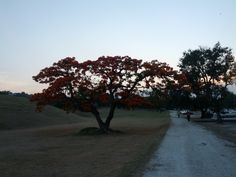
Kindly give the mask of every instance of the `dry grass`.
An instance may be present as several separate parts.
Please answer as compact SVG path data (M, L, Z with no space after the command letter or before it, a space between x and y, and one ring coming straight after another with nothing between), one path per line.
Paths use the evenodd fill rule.
M227 121L222 124L218 124L215 122L196 122L199 124L212 131L221 138L225 139L232 142L236 144L236 121L231 121L227 122Z
M38 127L61 124L66 124L84 121L85 117L81 116L79 117L73 114L68 114L65 112L61 110L51 106L46 106L43 112L39 112L41 113L35 111L36 106L26 98L20 97L10 96L4 95L0 95L0 130L9 129L19 129L37 127Z
M138 176L140 171L164 134L169 124L169 117L168 113L161 113L154 111L138 110L132 111L122 110L118 110L111 125L113 129L125 132L120 134L89 136L74 136L78 131L86 127L96 126L96 122L87 114L83 113L81 117L88 117L87 121L82 121L78 123L27 129L15 130L6 130L0 132L0 176L3 177L88 177L125 177Z

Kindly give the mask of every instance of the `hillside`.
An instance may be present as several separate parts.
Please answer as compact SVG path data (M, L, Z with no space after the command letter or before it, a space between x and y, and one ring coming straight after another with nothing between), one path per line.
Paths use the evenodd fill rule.
M29 128L36 127L40 127L44 126L62 124L66 124L84 121L86 121L86 117L90 116L86 114L83 114L79 116L72 113L68 114L62 110L59 109L52 106L46 106L44 110L41 112L36 112L35 109L36 108L34 103L30 102L29 99L23 97L19 97L4 95L0 95L0 130L9 129Z

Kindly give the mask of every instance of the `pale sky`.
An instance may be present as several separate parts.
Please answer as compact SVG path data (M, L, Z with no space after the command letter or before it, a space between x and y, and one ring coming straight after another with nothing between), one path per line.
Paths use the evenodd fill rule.
M0 90L10 90L16 92L24 91L30 93L39 92L43 87L32 80L32 76L37 74L41 69L67 56L75 56L79 62L89 59L94 60L101 56L128 55L133 58L148 60L157 59L162 62L166 62L172 67L177 68L178 61L182 56L183 52L189 49L195 49L201 46L213 47L214 44L219 41L223 47L227 46L233 49L234 55L236 52L236 0L0 0Z

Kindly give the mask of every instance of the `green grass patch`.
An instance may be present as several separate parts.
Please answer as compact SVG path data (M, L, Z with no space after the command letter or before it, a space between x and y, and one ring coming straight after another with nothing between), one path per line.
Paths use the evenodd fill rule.
M68 114L64 111L59 109L52 106L46 106L44 110L41 112L37 112L35 103L30 102L28 98L11 96L4 95L0 95L0 124L2 125L0 129L4 129L2 128L6 127L9 129L20 129L27 128L40 127L53 125L66 124L74 123L79 122L86 121L89 115L84 113L87 117L83 117L83 113L82 115L79 116L71 113Z

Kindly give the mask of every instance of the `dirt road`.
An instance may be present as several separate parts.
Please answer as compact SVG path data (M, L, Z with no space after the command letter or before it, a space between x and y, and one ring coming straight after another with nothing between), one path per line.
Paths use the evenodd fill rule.
M200 126L190 122L183 118L177 118L176 112L171 112L171 125L162 143L152 159L148 165L144 173L143 177L236 177L236 145L230 142L221 139L216 136L211 132L205 129Z

